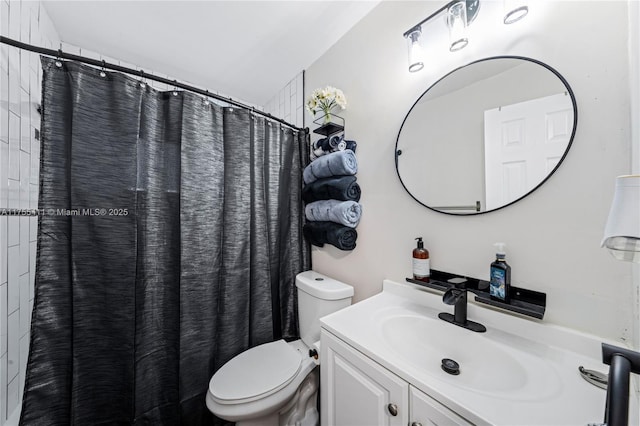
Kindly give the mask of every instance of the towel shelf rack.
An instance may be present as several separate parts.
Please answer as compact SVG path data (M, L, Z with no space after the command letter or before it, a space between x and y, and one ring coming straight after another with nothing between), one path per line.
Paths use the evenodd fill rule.
M335 114L331 114L331 119L335 118L338 122L333 122L331 121L324 123L325 117L324 115L314 120L313 123L314 123L320 126L312 131L315 133L327 137L336 133L344 131L345 127L345 119Z

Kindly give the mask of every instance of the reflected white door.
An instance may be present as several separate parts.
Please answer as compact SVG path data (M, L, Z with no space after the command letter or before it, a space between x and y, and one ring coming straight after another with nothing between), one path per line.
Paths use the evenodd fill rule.
M512 202L524 195L540 183L556 167L567 147L571 136L573 121L573 111L567 102L568 94L562 93L485 111L484 115L485 137L485 164L486 210L491 210Z

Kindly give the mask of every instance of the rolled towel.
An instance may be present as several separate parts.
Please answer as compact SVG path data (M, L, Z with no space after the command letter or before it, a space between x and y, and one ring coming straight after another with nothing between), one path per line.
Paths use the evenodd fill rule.
M311 203L315 201L332 199L344 201L359 201L361 194L361 190L357 182L356 176L339 176L319 179L310 184L304 186L302 193L302 198L305 203Z
M322 156L327 154L328 153L321 148L316 148L318 149L314 149L310 154L310 160L313 161Z
M355 154L357 145L356 141L352 140L343 140L345 147L344 149L348 149L354 152Z
M321 138L311 144L310 160L313 161L322 156L334 152L349 149L355 153L357 145L356 141L344 139L344 135L335 135L330 138Z
M342 135L334 135L329 138L329 150L332 151L337 151L340 143L343 140L344 136Z
M307 222L303 228L303 234L308 239L311 244L321 247L326 243L330 244L341 250L353 250L356 245L357 233L355 229L332 222Z
M303 179L306 184L312 183L318 179L332 176L353 175L357 174L357 160L352 150L345 150L328 154L313 161L303 170Z
M315 148L320 148L327 153L334 152L340 150L338 147L340 143L343 139L343 135L334 135L327 138L322 138L318 140L315 144Z
M313 148L316 149L323 149L326 144L328 144L328 139L326 138L320 138L313 144Z
M324 200L320 200L308 204L305 208L305 214L308 221L330 221L354 228L358 225L361 215L361 205L354 201Z

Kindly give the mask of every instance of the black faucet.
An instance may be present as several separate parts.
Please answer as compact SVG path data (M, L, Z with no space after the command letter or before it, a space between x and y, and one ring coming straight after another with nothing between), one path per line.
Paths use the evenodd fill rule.
M618 347L603 343L602 345L603 363L610 365L608 379L607 394L604 423L608 426L627 426L628 422L630 373L640 374L640 353L623 348Z
M454 314L452 315L448 313L441 313L437 316L443 320L475 332L486 332L486 327L476 322L467 319L467 292L471 290L464 288L454 288L447 289L443 296L443 302L448 305L454 305Z

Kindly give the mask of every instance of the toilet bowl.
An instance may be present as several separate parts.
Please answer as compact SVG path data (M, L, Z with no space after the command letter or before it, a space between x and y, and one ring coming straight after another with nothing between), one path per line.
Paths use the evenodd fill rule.
M296 393L302 383L316 367L314 359L308 356L308 348L299 340L289 343L280 340L255 347L242 353L231 360L215 373L210 382L206 400L208 409L221 418L241 424L258 424L265 425L269 417L280 412ZM311 383L312 391L317 390L317 383ZM301 413L291 413L299 418Z
M265 426L288 425L314 426L319 423L319 415L317 410L318 368L319 361L310 355L310 351L319 346L320 329L319 318L350 305L353 292L352 287L312 271L300 273L296 278L301 339L290 342L280 340L260 345L247 350L233 358L217 371L210 380L206 400L207 408L218 417L235 422L239 426Z

